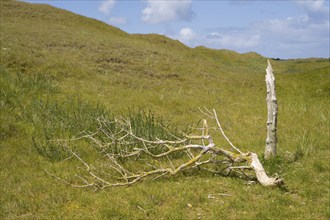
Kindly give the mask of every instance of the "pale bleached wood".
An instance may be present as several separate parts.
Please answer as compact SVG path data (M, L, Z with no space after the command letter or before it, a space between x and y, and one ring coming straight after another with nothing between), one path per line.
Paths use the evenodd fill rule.
M276 156L277 148L277 138L276 134L277 130L277 120L278 108L276 94L276 89L275 78L274 76L272 67L269 60L268 61L268 65L266 70L266 74L265 78L267 90L267 96L266 100L267 104L267 130L266 145L264 155L265 153L265 159L268 159Z
M280 186L284 184L284 183L283 179L275 177L268 177L256 153L249 152L249 156L251 160L250 167L254 170L258 181L261 185L266 186Z
M68 142L62 140L58 140L66 150L71 153L71 159L75 158L82 163L85 168L85 175L76 176L81 184L61 178L45 170L47 174L65 183L74 187L94 187L102 189L107 187L126 186L134 184L150 176L155 176L153 180L166 175L175 175L180 172L187 169L198 168L219 174L219 171L210 169L206 166L219 164L222 171L227 172L234 172L242 174L246 177L245 170L253 170L259 183L264 186L279 186L283 184L283 179L268 177L256 154L252 152L244 153L231 143L221 128L221 133L233 149L227 150L219 146L213 141L207 121L203 119L202 135L183 135L183 139L175 138L177 140L148 140L134 134L129 121L125 119L109 121L103 118L99 118L100 125L99 132L90 133L90 135L84 135L79 138L72 139ZM97 168L87 162L67 144L75 140L80 140L85 139L89 140L96 145L101 155L105 156L108 160L101 166ZM148 163L148 167L142 167L137 171L121 162L131 158L138 162L142 157L144 161L147 155L152 162L156 160L161 163L152 165ZM104 153L104 146L111 147L114 143L112 139L122 143L124 147L130 141L142 143L140 145L131 149L122 148L115 152ZM169 156L177 152L181 152L187 155L189 159L182 158L181 163L174 165ZM216 112L214 109L209 115L220 128L220 123ZM114 123L118 127L120 132L112 133L106 126ZM150 150L156 147L160 147L164 150L158 153L154 153ZM162 165L160 160L164 158L170 161L170 164ZM104 133L103 139L110 142L104 144L100 135ZM219 128L213 128L213 130L219 130ZM103 167L108 167L105 171ZM108 173L109 168L112 172ZM125 140L130 137L130 140Z

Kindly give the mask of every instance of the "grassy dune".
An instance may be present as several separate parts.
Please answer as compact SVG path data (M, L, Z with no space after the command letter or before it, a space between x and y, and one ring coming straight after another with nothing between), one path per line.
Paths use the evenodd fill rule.
M96 126L94 118L100 116L112 117L133 114L151 110L158 121L163 120L173 128L184 129L188 126L195 126L203 116L197 107L215 108L230 139L244 151L253 151L262 156L265 144L266 128L266 92L264 77L267 59L255 53L240 54L226 50L213 50L202 47L190 48L177 41L158 35L131 35L101 22L48 6L3 0L1 4L1 41L0 86L1 90L0 141L0 179L1 183L0 210L1 219L191 219L330 219L330 171L329 132L330 80L329 59L307 59L272 61L276 76L279 110L278 123L279 153L277 158L263 162L269 175L276 173L285 178L287 190L265 188L257 184L248 186L243 179L221 177L198 171L153 181L147 180L131 187L113 188L95 192L89 189L78 189L67 186L49 177L43 170L47 169L65 176L73 176L78 163L60 161L66 156L60 148L46 140L57 138L69 138L85 130L93 130ZM86 143L78 143L77 150L90 161L97 157ZM222 139L216 138L217 144L227 147Z

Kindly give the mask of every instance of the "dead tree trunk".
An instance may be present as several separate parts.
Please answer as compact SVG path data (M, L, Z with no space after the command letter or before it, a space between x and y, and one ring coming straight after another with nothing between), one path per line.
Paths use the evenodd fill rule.
M273 74L273 69L268 59L268 66L267 66L265 79L267 88L267 96L266 100L267 104L267 110L268 114L267 121L267 135L266 140L265 155L265 159L268 159L276 156L276 154L277 148L276 150L277 138L276 134L277 128L277 118L278 110L276 94L275 82L275 78Z

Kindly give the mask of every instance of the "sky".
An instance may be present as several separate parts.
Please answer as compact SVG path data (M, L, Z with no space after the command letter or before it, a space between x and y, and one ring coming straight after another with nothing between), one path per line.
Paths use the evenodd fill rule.
M240 53L255 52L267 57L286 59L293 58L321 57L330 58L330 11L329 0L200 0L72 0L24 0L33 3L44 3L82 15L102 21L110 25L115 26L128 33L140 33L144 34L151 33L161 34L180 41L190 47L203 46L215 49L227 49L236 51Z

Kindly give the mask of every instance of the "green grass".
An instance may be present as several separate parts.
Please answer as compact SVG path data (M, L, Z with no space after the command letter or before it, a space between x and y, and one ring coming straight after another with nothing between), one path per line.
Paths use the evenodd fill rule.
M244 151L254 151L261 157L265 146L266 126L266 91L264 79L267 58L254 53L240 54L225 50L213 50L202 47L189 48L178 42L159 35L130 35L106 24L45 5L36 5L6 0L1 2L1 15L0 122L0 178L1 184L0 211L2 219L79 219L83 218L102 219L258 219L330 219L329 130L330 82L329 59L304 59L281 61L271 61L275 72L279 108L278 123L278 157L269 161L262 161L268 173L272 175L276 173L285 179L287 190L265 188L257 184L248 186L243 179L217 176L199 171L180 174L176 176L144 181L131 187L111 188L99 191L72 188L48 176L44 169L69 177L75 173L79 164L73 161L59 162L67 156L62 149L47 140L59 138L68 138L96 128L95 117L104 116L109 118L123 116L136 120L137 127L143 127L142 134L150 137L163 135L162 130L154 125L160 122L174 129L184 130L195 126L203 116L197 107L215 108L228 137ZM96 154L86 142L80 142L75 147L89 162L96 158ZM219 146L228 147L222 138L214 137Z

